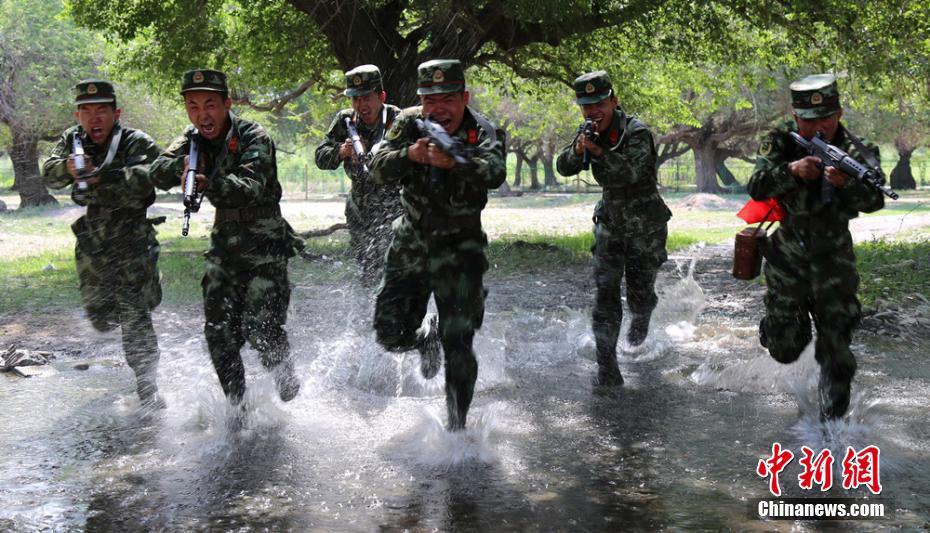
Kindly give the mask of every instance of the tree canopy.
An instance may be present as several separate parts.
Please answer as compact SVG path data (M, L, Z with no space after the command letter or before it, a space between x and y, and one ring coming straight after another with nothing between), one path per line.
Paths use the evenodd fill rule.
M0 3L0 120L9 130L10 143L8 149L14 167L15 181L23 206L54 202L39 179L37 156L38 141L52 137L73 121L73 105L70 97L76 76L89 77L95 73L95 67L101 60L103 40L93 33L78 27L68 19L59 17L62 6L57 0L6 0Z

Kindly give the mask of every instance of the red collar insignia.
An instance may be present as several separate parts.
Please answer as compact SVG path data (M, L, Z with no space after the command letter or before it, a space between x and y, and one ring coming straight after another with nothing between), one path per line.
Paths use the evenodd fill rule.
M617 130L611 130L610 134L609 135L609 139L611 144L615 144L618 142L619 138L619 134Z
M471 129L467 130L467 140L468 144L476 144L477 142L477 131L474 129Z
M238 139L237 137L233 137L230 141L228 145L228 149L230 153L234 153L237 151L238 143Z

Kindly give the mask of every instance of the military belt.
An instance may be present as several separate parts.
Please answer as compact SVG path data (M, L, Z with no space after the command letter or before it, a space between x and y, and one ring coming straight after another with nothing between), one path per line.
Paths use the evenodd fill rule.
M427 214L422 216L418 222L418 226L423 229L429 231L440 229L480 229L481 225L480 213L461 215L453 216L437 214Z
M619 187L605 187L603 193L604 199L608 201L612 200L629 199L646 196L658 193L658 189L656 183L651 180L644 180L630 185Z
M235 208L216 208L215 224L219 224L225 222L249 222L261 219L279 217L281 216L281 211L279 205L272 206L253 207Z
M815 231L819 232L836 231L842 231L843 225L833 221L820 218L815 218L808 215L803 215L799 216L786 213L785 217L780 222L781 226L787 229L803 231Z
M95 205L87 206L86 216L91 219L100 218L125 219L123 220L142 218L146 218L146 208L111 207Z

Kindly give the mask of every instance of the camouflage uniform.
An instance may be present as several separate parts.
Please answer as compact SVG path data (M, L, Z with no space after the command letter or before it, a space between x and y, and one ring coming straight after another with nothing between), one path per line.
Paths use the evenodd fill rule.
M146 219L146 209L154 202L155 192L148 175L149 166L159 153L155 142L143 132L123 127L117 121L105 145L97 146L78 124L65 131L43 165L43 181L51 188L62 188L70 185L73 199L79 205L88 207L86 213L71 225L76 238L75 253L82 302L92 324L98 331L109 331L121 325L123 347L126 359L136 376L139 396L144 401L156 401L156 375L159 352L150 312L160 303L162 297L158 268L159 245L153 225L161 221ZM71 154L75 135L82 141L88 168L97 167L98 184L89 184L86 191L80 191L76 182L68 172L66 163ZM103 80L85 80L77 85L78 104L116 103L112 85ZM120 136L114 155L104 167L114 136Z
M841 417L848 408L851 382L856 369L856 361L850 349L851 337L861 318L860 304L856 296L859 281L848 223L861 212L873 212L884 206L882 192L851 178L845 187L835 190L832 202L825 204L821 197L821 184L818 180L805 181L790 174L788 164L807 156L789 137L789 131L798 131L794 121L789 121L762 137L755 168L748 185L749 194L757 201L776 197L786 212L786 217L768 241L764 254L766 259L764 270L767 286L765 301L767 315L760 326L760 340L775 360L787 364L795 361L811 339L811 316L817 332L815 356L821 367L820 394L822 415L829 418ZM795 111L801 118L813 119L831 115L840 109L835 81L831 76L817 76L791 85ZM855 144L841 124L833 143L858 161L866 162L867 158ZM879 158L877 146L864 144L864 148Z
M275 379L292 374L287 335L284 329L291 290L287 273L288 259L294 256L299 242L291 227L281 215L279 203L283 191L277 177L275 145L261 125L240 118L229 112L230 127L226 137L210 141L200 138L199 153L207 180L205 195L217 210L202 284L206 324L204 330L212 360L225 394L236 404L245 392L245 376L240 351L246 340L259 352L264 367L276 370ZM180 183L194 128L190 126L151 166L153 184L166 190ZM189 71L184 78L185 91L212 90L226 94L225 76L215 71ZM224 90L211 89L211 82ZM294 396L282 394L282 399L287 400Z
M481 227L480 213L486 204L488 190L496 188L504 181L506 172L503 134L467 107L461 126L453 135L475 151L466 163L445 171L408 160L408 148L422 137L414 121L422 116L420 106L402 111L372 163L372 177L376 183L398 183L402 184L401 199L406 213L393 224L394 236L387 255L382 282L378 290L374 321L378 341L389 350L402 351L414 348L424 340L415 333L425 315L430 295L434 295L439 315L439 334L446 361L446 394L450 430L463 428L477 377L477 361L472 348L474 333L482 325L486 290L483 285L483 275L489 267L485 254L487 238ZM464 91L464 75L459 61L437 60L421 64L418 69L418 95ZM431 169L441 173L431 178Z
M335 116L325 137L315 151L315 161L318 168L332 171L344 163L344 169L351 182L351 190L346 202L345 214L350 236L350 245L357 262L363 269L362 280L367 283L372 283L380 277L385 254L391 239L391 222L402 214L397 184L382 185L376 184L351 157L341 161L339 155L340 147L348 137L346 118L354 123L367 152L374 150L401 110L394 105L384 104L379 122L371 127L358 117L352 108L342 110ZM346 96L363 96L381 90L381 73L374 65L364 65L346 72Z
M595 140L605 152L599 157L592 157L590 163L594 177L603 190L603 194L594 211L594 271L597 293L592 317L599 367L599 380L602 384L623 383L616 360L616 347L622 320L621 284L625 273L627 277L627 301L633 317L630 333L632 341L642 342L646 335L651 314L658 302L654 287L658 269L666 260L667 222L672 215L657 191L657 155L652 135L645 125L634 117L628 117L619 106L614 112L609 129ZM574 82L578 104L598 103L613 94L609 78L603 70L578 77ZM583 156L575 153L574 142L562 150L557 160L557 169L564 177L578 174L583 168Z

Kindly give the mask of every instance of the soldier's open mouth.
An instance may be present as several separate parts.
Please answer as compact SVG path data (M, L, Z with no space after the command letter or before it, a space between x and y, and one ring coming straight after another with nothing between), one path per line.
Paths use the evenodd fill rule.
M215 131L215 127L213 124L203 125L203 124L198 128L200 132L208 136L212 135Z
M93 136L97 136L101 134L102 134L102 128L100 127L93 127L91 130L92 137Z

